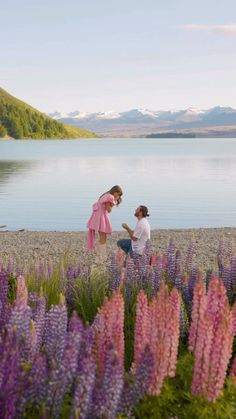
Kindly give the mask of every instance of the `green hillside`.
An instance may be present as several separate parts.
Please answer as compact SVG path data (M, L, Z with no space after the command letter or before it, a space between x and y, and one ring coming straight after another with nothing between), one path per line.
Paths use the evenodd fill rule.
M58 122L40 112L24 102L12 96L0 87L0 137L9 136L16 139L33 138L66 138L95 137L95 134L87 130L81 128L75 127Z

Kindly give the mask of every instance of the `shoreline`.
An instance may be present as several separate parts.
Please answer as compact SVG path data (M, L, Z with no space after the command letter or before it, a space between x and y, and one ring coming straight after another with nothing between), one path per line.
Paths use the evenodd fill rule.
M6 257L10 256L17 260L29 261L33 259L40 259L51 260L57 263L66 253L70 260L81 263L86 263L89 257L85 247L86 235L86 231L70 231L66 232L58 231L31 231L27 230L19 231L0 230L0 260ZM169 239L172 239L177 249L181 250L182 259L185 260L187 249L189 243L192 239L195 245L194 264L199 268L204 270L216 267L216 258L219 242L222 239L227 242L231 242L236 244L236 227L217 227L215 228L166 229L158 229L152 230L151 234L152 248L155 253L165 253ZM121 238L128 238L126 231L114 231L112 235L108 237L107 246L108 255L116 250L116 241Z

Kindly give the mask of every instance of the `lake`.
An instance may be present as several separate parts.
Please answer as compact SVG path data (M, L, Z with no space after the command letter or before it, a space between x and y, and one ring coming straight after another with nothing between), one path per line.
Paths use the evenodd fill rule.
M91 205L100 194L115 184L120 184L124 191L123 201L119 208L114 208L110 216L114 230L120 230L121 222L126 222L133 226L135 221L133 213L135 208L141 204L148 206L150 214L150 223L153 228L222 227L236 226L236 139L131 139L43 140L26 140L0 141L0 225L7 224L7 229L56 230L64 231L77 230L85 230L86 221L90 213Z

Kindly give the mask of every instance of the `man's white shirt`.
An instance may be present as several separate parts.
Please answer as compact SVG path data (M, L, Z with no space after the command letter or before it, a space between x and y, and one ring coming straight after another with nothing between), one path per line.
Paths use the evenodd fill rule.
M137 241L132 240L132 249L134 253L141 254L144 252L147 240L150 240L150 225L146 217L144 217L139 220L138 220L136 225L134 231L133 235L139 240L135 240Z

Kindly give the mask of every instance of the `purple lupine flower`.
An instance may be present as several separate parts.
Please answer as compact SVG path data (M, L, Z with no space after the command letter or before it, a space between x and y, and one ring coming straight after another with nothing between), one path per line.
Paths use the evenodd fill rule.
M225 251L224 241L222 240L220 240L219 243L217 254L218 271L220 277L222 276L223 268L223 259Z
M28 374L28 384L27 389L25 393L26 402L28 402L32 404L36 404L38 407L46 397L47 393L48 369L46 355L42 353L37 353L32 364Z
M69 280L73 280L75 277L75 271L73 266L72 265L68 265L66 272L66 278Z
M79 347L74 344L76 342L68 342L65 347L64 352L62 358L58 364L54 364L51 372L49 381L47 386L48 388L46 404L47 409L50 411L50 415L54 418L58 418L59 416L62 400L65 394L70 388L76 376L77 369L78 365L78 357Z
M180 336L181 338L185 338L188 334L189 326L189 322L188 317L185 306L184 305L183 301L181 298L180 311L180 317L179 321L180 327Z
M80 265L78 265L76 271L75 269L76 278L80 276L81 270Z
M167 266L166 268L167 272L172 280L172 281L174 280L175 272L175 247L174 243L172 239L170 239L169 242L167 249Z
M70 264L67 268L66 275L67 280L66 283L66 288L65 293L66 301L68 305L71 305L73 299L74 289L74 281L76 277L76 273L77 274L73 266L71 265Z
M1 311L2 311L4 307L7 302L8 285L8 281L7 274L3 271L1 271L0 274L0 317L1 315Z
M186 307L189 318L190 317L191 309L191 300L189 292L188 279L188 274L184 273L182 276L181 281L181 295Z
M84 326L82 322L78 316L76 312L73 312L71 317L70 317L68 325L67 340L66 347L69 345L73 346L74 348L77 352L77 356L80 356L82 341L83 343L85 339L86 341L86 335Z
M20 373L18 379L18 385L19 389L18 396L17 408L17 412L16 417L22 417L24 411L24 407L27 401L28 396L27 396L29 388L30 388L31 384L32 377L30 377L29 371L23 367L22 360L26 362L26 365L30 365L34 364L37 352L37 335L34 324L33 320L30 321L29 332L25 339L23 349L23 355L21 358ZM22 346L22 342L21 344L20 346Z
M84 329L80 346L79 359L82 360L83 358L84 357L89 356L92 354L94 347L94 345L95 335L93 326L87 325L84 328Z
M230 259L231 273L231 280L233 289L235 289L236 285L236 255L232 255Z
M180 250L177 250L175 256L175 278L180 276L181 274L181 254Z
M44 339L45 347L49 359L54 357L59 362L62 356L64 349L66 341L67 321L67 309L65 305L65 301L63 295L60 298L60 303L57 305L52 305L49 311L46 315L45 330L45 335Z
M110 291L114 291L120 284L121 279L120 270L116 260L116 255L113 253L110 259L108 267L109 277L109 289Z
M226 254L230 259L233 251L233 245L232 241L227 241L226 244Z
M16 407L18 396L18 389L19 361L18 351L17 344L17 340L16 336L14 332L5 330L0 341L0 415L2 418L13 419L16 413Z
M107 347L105 358L103 375L99 386L95 390L95 399L94 397L95 405L93 411L97 417L104 417L108 419L112 419L116 417L117 410L122 392L123 388L123 371L120 365L119 358L111 344L110 347Z
M150 273L150 279L151 289L152 295L156 293L157 292L156 283L156 274L154 269L153 267Z
M152 245L150 240L147 240L145 248L145 253L147 257L148 261L149 264L151 258L152 252Z
M135 269L134 260L128 257L126 261L126 274L127 278L129 278L131 280L135 282L136 280L136 274Z
M175 288L179 290L181 294L182 275L180 272L179 274L175 276L174 283L175 284L173 284Z
M8 303L5 304L5 305L1 307L0 314L0 331L2 327L6 326L9 320L11 313L11 305Z
M32 316L35 324L35 327L37 335L37 347L39 350L41 346L44 333L45 323L46 304L46 300L41 291L40 295L35 295L34 300L34 304L32 312Z
M140 361L137 366L135 373L129 372L129 375L125 382L118 410L118 412L128 418L130 417L133 406L141 399L146 392L149 387L151 383L153 373L154 363L153 355L148 345L147 344L140 358Z
M187 272L191 272L193 268L193 259L194 249L195 245L194 247L194 242L191 240L189 243L187 251L186 262L186 268Z
M157 256L156 262L153 268L153 271L155 275L155 286L154 288L156 292L159 289L161 281L161 276L163 271L162 262L162 258L161 256Z
M193 295L193 291L196 281L198 277L198 271L195 267L191 270L188 282L189 292L190 299L192 302Z
M138 255L135 255L134 260L136 269L137 269L139 276L140 279L146 275L147 273L148 268L149 264L150 256L148 256L145 252L142 256Z
M21 302L16 300L11 310L7 325L6 326L9 331L14 330L19 344L19 348L21 356L26 360L28 350L27 350L29 339L30 341L30 335L29 328L31 316L31 311L30 307Z
M83 419L90 418L89 414L91 407L90 405L92 400L92 396L94 388L95 382L95 373L96 367L94 359L92 355L87 354L80 360L77 372L75 386L71 408L70 417L72 419Z
M73 311L73 312L69 320L68 327L68 331L71 332L77 332L83 335L84 331L84 327L83 323L79 317L76 311Z
M223 266L222 277L222 282L223 282L226 289L227 295L230 303L233 299L233 287L231 275L231 267L229 266Z

